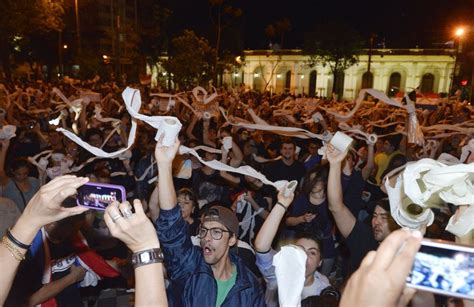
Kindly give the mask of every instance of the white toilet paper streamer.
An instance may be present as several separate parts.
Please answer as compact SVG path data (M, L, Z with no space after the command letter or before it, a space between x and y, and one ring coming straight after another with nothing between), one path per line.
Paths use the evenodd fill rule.
M176 126L181 127L181 124L177 118L168 116L146 116L138 113L141 105L141 100L139 91L127 87L122 94L127 110L132 118L132 125L128 139L128 146L112 153L108 153L96 147L90 145L82 140L76 135L71 132L61 128L56 129L70 139L93 154L98 157L111 158L117 157L131 147L135 141L137 124L136 119L144 121L158 130L157 137L168 133L165 129L167 124L163 125L164 119L170 119L176 122ZM215 160L209 161L204 161L195 150L181 145L179 150L180 154L190 154L194 156L203 164L217 170L237 173L250 176L261 180L263 183L274 186L277 190L281 190L287 186L288 181L282 180L274 182L269 181L265 176L249 166L242 166L235 168ZM176 137L178 130L172 129L172 134Z
M474 163L449 165L430 159L423 159L418 161L407 164L402 174L398 175L395 186L391 187L388 179L396 170L386 176L385 185L389 196L392 215L399 225L415 229L425 225L429 226L432 222L434 217L430 208L443 206L444 202L456 205L474 205L474 188L472 179L474 174ZM410 214L406 208L411 204L417 204L423 211L417 215ZM451 228L451 232L456 231L456 235L462 232L468 231L465 227L472 227L472 225L465 226L463 223L458 223L456 228Z
M290 307L301 306L301 295L304 287L306 268L306 262L307 256L305 252L299 247L291 245L287 245L282 247L280 251L273 257L273 264L275 268L275 273L278 285L278 293L280 306L285 307Z

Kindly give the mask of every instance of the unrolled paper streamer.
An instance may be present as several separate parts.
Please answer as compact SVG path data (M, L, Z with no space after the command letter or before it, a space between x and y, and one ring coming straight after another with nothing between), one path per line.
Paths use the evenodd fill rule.
M196 100L197 101L204 104L207 104L213 100L218 96L218 93L216 92L209 96L208 95L207 91L203 88L199 86L196 86L192 91L192 93L194 97ZM202 98L200 96L201 94Z
M195 150L182 145L181 145L179 149L179 154L190 154L196 157L202 164L206 165L211 168L216 170L229 172L236 173L249 176L260 180L265 184L274 186L279 191L284 189L288 184L288 180L281 180L274 182L269 181L264 175L256 170L249 166L241 166L237 168L228 165L216 160L208 161L204 161Z
M280 251L273 257L273 265L275 268L275 273L278 285L278 294L280 306L285 307L290 307L301 306L301 295L304 287L306 268L306 262L307 256L305 252L299 247L291 245L287 245L282 247Z
M394 188L391 187L388 179L385 184L390 201L392 215L398 224L404 226L412 228L417 228L424 224L429 226L433 219L430 208L443 206L444 202L456 205L474 205L474 189L472 180L474 172L474 163L468 164L447 165L443 163L429 159L423 159L418 161L407 164L402 174L398 176L396 184Z
M273 159L269 159L259 156L254 153L253 152L252 156L254 160L255 161L259 163L266 163L276 161L282 159L282 156L279 156Z
M222 142L223 146L226 150L228 150L232 149L233 145L233 143L232 136L228 136L224 137Z
M276 134L292 137L296 137L304 139L314 138L323 139L323 136L319 134L315 134L307 130L299 128L292 127L288 127L274 126L266 124L256 124L238 123L234 123L230 122L226 114L224 109L220 108L220 110L228 124L235 126L249 129L258 130L270 131ZM266 122L264 121L260 119L261 121Z
M338 126L339 126L339 128L343 130L347 133L353 133L361 136L365 139L368 144L376 144L378 138L376 134L370 134L366 133L359 129L354 126L355 127L350 127L347 123L343 122L340 122Z
M468 208L458 217L456 222L454 222L455 218L455 214L451 217L446 228L446 230L459 237L462 237L468 234L469 232L474 230L474 205L466 207Z
M122 93L128 112L132 115L132 119L130 133L127 139L128 139L127 147L126 147L114 152L108 153L104 151L99 148L92 146L85 142L81 139L75 134L69 131L62 128L55 129L62 133L67 137L85 149L93 154L98 157L107 158L112 158L117 157L124 152L130 148L133 144L135 140L136 133L137 123L132 114L137 114L141 106L141 101L140 96L138 91L128 88ZM153 120L153 124L158 128L159 122Z

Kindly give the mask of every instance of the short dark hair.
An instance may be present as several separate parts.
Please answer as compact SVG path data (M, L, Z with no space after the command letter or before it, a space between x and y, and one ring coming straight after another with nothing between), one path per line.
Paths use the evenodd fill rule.
M396 134L398 135L394 135L387 137L387 140L394 149L394 150L398 150L400 146L400 144L402 137L400 134Z
M17 170L24 167L29 169L30 168L30 164L26 158L22 157L20 158L18 158L14 159L10 167L10 172L12 173Z
M301 239L306 239L314 241L318 246L320 252L321 258L322 260L323 248L324 248L323 245L321 238L316 234L309 232L298 232L295 236L295 241Z
M293 139L289 138L284 138L281 140L280 149L282 148L284 144L292 144L296 149L296 144Z

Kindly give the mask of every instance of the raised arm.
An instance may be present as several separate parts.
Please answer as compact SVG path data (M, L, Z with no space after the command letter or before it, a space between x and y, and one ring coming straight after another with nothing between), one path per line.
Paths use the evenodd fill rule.
M0 158L0 185L4 186L5 185L7 184L8 180L8 176L6 175L5 168L5 162L8 149L10 144L10 140L8 139L6 139L1 141L1 145Z
M367 162L366 164L362 170L362 178L365 180L367 180L370 176L375 168L374 155L375 149L374 151L375 144L368 144L368 151Z
M220 176L231 183L235 184L239 184L240 182L240 178L236 176L234 176L225 171L220 171ZM223 148L225 147L222 147L222 153L221 162L225 164L227 164L228 151Z
M130 204L126 203L119 204L114 203L108 207L104 216L105 221L113 236L123 241L132 252L136 255L144 251L160 248L160 243L157 237L154 226L144 213L142 205L139 200L134 200L134 205L135 213L130 215L130 213L124 214L127 210L130 210ZM135 283L135 306L168 306L167 302L164 278L163 262L154 262L143 265L134 267L136 285ZM121 218L115 219L115 223L111 218L117 216L124 216Z
M342 235L346 238L348 237L356 223L356 219L347 207L343 204L343 196L341 182L341 174L342 162L346 156L347 152L342 153L336 149L330 144L328 144L326 153L327 159L330 164L330 168L328 182L328 195L329 209L333 215L337 226Z
M281 221L293 199L294 195L293 192L289 197L285 197L281 191L280 191L277 198L278 200L276 204L273 208L259 231L255 240L255 250L260 253L266 253L271 249L271 245L279 227Z
M174 187L172 175L172 164L177 152L180 145L180 142L176 139L175 143L169 147L161 146L161 141L159 140L155 148L155 156L158 166L158 171L159 177L158 186L159 204L161 209L166 210L171 210L176 206L177 202L176 197L176 193Z
M196 140L197 138L193 135L193 131L197 122L198 118L196 115L193 115L192 119L188 126L186 130L186 134L189 140Z
M63 208L61 204L65 198L76 193L76 189L88 181L88 178L79 178L75 176L65 175L54 179L43 187L35 194L26 207L25 210L11 230L11 234L16 240L25 245L30 245L40 228L45 225L65 218L69 216L76 215L84 212L88 209L84 207ZM28 249L22 248L9 239L3 239L4 243L0 244L0 262L2 265L2 274L0 274L0 304L2 306L8 294L19 264Z
M209 133L210 119L204 119L203 122L203 142L204 144L212 147L216 147L217 146L215 142L209 138Z

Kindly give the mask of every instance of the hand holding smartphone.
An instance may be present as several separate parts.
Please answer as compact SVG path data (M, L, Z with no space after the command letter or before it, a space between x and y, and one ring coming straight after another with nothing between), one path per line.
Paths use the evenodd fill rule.
M407 286L426 291L437 293L444 295L474 300L474 247L470 246L458 245L450 242L439 240L427 240L425 239L416 255L412 271L407 278Z
M77 204L91 209L98 210L105 210L111 203L115 201L122 202L126 201L126 192L124 187L119 185L106 184L102 183L95 183L89 182L78 188L77 199Z

